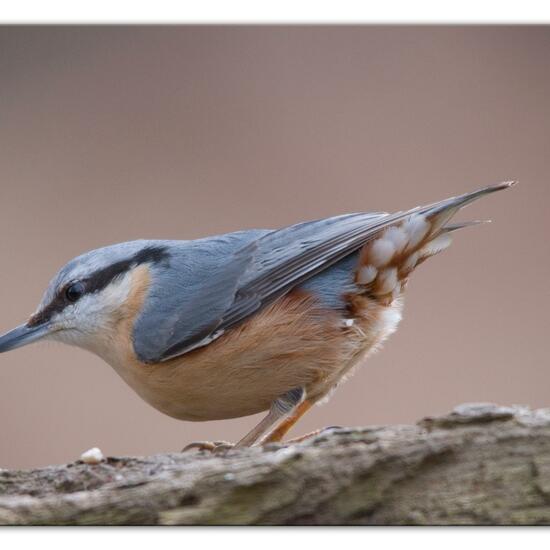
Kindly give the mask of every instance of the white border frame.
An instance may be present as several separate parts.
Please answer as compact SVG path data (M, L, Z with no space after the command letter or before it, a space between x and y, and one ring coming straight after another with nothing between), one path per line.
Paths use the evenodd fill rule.
M450 2L431 0L274 0L175 0L98 0L83 2L72 0L3 0L0 10L0 21L6 23L213 23L425 23L537 23L550 21L550 2L543 0L499 0L465 0Z

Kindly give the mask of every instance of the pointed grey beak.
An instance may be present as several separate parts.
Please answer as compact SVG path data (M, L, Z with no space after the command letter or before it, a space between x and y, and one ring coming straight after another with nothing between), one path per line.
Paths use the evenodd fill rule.
M30 327L25 324L19 326L1 336L0 337L0 353L8 351L29 344L38 340L50 333L50 323L45 323L39 325Z

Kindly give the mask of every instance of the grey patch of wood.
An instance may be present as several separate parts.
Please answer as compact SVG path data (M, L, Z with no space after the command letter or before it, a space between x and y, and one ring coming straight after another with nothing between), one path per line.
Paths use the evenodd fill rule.
M78 463L26 471L0 470L0 524L94 525L159 524L203 525L220 524L385 524L550 524L550 409L532 410L521 407L500 407L489 404L471 404L458 407L447 416L423 419L417 425L381 426L330 430L302 443L230 451L225 457L206 454L170 454L139 458L109 458L98 466Z

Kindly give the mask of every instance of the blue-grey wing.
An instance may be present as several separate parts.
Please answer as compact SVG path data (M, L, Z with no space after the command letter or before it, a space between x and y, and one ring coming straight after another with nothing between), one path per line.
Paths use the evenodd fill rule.
M159 270L154 276L162 278L161 284L153 284L143 310L134 327L134 347L139 358L146 362L162 361L185 353L208 343L228 329L245 320L261 308L277 299L298 285L313 285L315 281L331 274L328 269L356 252L384 228L412 214L437 214L444 211L452 213L481 196L511 186L509 182L413 209L389 215L385 213L356 213L298 224L275 231L263 230L246 231L184 243L171 250L170 269ZM326 281L320 281L318 286L326 285Z
M243 320L263 306L284 294L296 286L307 281L357 251L384 228L414 214L433 215L442 212L448 212L450 216L464 206L484 195L509 187L512 183L507 182L405 211L389 214L382 212L349 214L292 226L263 235L238 251L237 256L252 256L248 268L241 280L234 300L219 324L218 330L224 330Z
M340 216L298 224L275 231L265 230L244 231L217 237L185 242L171 251L170 269L160 271L153 276L163 279L153 284L143 310L134 327L134 349L143 362L157 362L178 356L210 342L229 328L243 321L258 310L356 250L364 243L367 235L375 232L381 221L389 217L386 213L360 213Z
M189 351L194 343L205 340L216 331L225 312L232 306L241 278L252 259L246 255L237 256L236 251L268 231L247 231L192 241L170 241L167 247L169 252L168 262L163 265L151 264L151 283L141 312L135 322L133 332L133 344L136 354L141 361L148 363L158 362L180 353L171 353L175 348Z

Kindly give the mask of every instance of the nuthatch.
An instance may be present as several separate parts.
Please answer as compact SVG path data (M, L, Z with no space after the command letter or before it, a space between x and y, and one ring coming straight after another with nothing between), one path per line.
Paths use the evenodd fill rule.
M459 209L484 195L512 186L511 181L397 214L356 213L297 224L277 230L247 230L190 241L162 240L140 240L112 245L85 253L66 264L51 282L37 311L22 325L0 337L0 353L46 338L78 346L101 356L149 404L168 415L183 420L200 421L235 418L268 410L267 416L236 444L240 447L278 441L313 404L329 394L350 370L394 332L401 318L402 297L409 275L420 263L449 246L451 232L474 223L446 224ZM200 448L217 448L207 442L198 444Z

